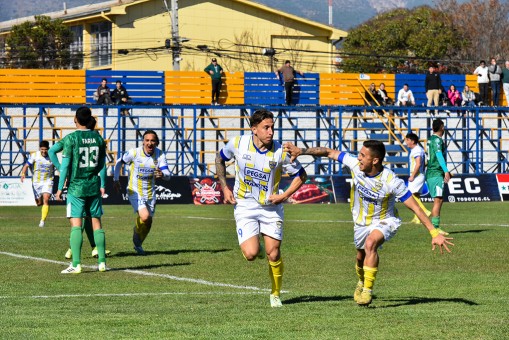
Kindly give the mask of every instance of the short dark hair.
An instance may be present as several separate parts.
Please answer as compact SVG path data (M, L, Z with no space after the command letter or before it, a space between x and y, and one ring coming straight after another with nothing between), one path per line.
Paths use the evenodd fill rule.
M122 84L122 81L121 80L117 80L116 83L117 84L118 83Z
M155 136L156 142L156 146L160 145L159 144L159 139L157 133L153 130L146 130L143 135L143 140L145 136L151 134Z
M432 123L432 128L433 132L437 132L445 125L443 121L440 119L435 119Z
M485 64L485 60L481 60L480 63L481 64Z
M410 86L406 83L402 85L405 86L409 87Z
M285 63L285 64L289 64L292 62L290 60L286 60Z
M76 114L75 116L79 124L83 126L88 126L92 117L92 113L89 107L84 106L77 109Z
M370 150L372 156L380 159L380 163L383 162L385 155L386 152L384 143L380 141L376 140L368 140L364 141L363 146Z
M414 133L408 133L405 138L408 139L412 140L415 144L418 144L419 140L418 136Z
M102 78L101 82L104 81L108 82L107 81L107 79L106 78Z
M265 109L261 109L255 111L250 118L249 123L250 121L250 126L252 127L256 126L264 120L269 118L273 120L275 118L274 117L273 113Z
M42 140L39 144L40 149L42 147L49 148L49 142L45 140Z

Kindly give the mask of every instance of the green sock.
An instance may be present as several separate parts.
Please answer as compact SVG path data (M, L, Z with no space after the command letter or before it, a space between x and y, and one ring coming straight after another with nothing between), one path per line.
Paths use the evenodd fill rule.
M71 228L70 239L70 243L72 254L72 259L73 267L75 267L79 264L81 263L81 257L80 259L83 239L82 234L81 227L73 227Z
M103 229L98 229L93 232L95 243L97 247L98 255L98 263L105 262L106 262L105 257L106 259L105 250L105 233Z
M435 228L439 228L440 224L440 216L435 216L437 217L432 217L431 220L432 223Z
M83 221L82 226L82 230L84 229L86 233L87 237L92 248L96 248L96 244L94 240L94 232L92 226L91 219L89 218L84 218Z

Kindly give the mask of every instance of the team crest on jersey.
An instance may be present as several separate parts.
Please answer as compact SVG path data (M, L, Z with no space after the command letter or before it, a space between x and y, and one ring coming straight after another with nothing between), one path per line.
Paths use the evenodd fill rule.
M276 161L269 161L269 165L270 169L274 169L276 167L277 163Z
M248 154L243 154L242 157L242 159L247 160L251 160L251 156Z

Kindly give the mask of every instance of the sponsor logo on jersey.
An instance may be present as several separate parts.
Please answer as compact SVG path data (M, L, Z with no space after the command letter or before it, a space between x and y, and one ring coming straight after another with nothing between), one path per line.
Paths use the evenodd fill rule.
M247 168L245 170L245 176L248 176L254 179L256 179L264 181L269 181L270 177L270 173L266 173L255 169Z
M251 156L248 154L243 154L242 157L242 159L247 160L251 160Z

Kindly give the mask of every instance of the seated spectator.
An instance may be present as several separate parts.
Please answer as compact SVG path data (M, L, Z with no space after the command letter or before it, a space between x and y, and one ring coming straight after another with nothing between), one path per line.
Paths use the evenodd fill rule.
M393 105L394 103L394 102L388 95L386 90L385 89L385 85L386 84L382 83L379 85L378 96L380 97L381 101L381 105L385 106L388 105Z
M94 98L96 98L96 104L104 105L110 105L113 103L111 98L110 89L107 85L107 79L103 78L101 84L96 91L95 95L94 93Z
M132 104L132 101L126 89L122 84L121 80L117 80L116 83L116 87L113 91L111 95L111 97L115 105L119 105ZM129 113L128 109L123 109L122 112L123 115L128 115Z
M468 85L465 85L464 89L462 93L462 106L473 107L475 107L477 102L477 98L476 94L472 91L470 89Z
M381 101L381 99L379 96L374 83L371 83L367 90L366 88L365 94L365 98L370 106L376 106L380 105Z
M399 90L397 100L397 105L400 106L415 106L415 99L412 92L409 88L408 84L404 84L403 88Z
M447 105L450 106L461 106L462 101L460 92L456 89L455 85L450 85L450 87L448 91L447 92Z

